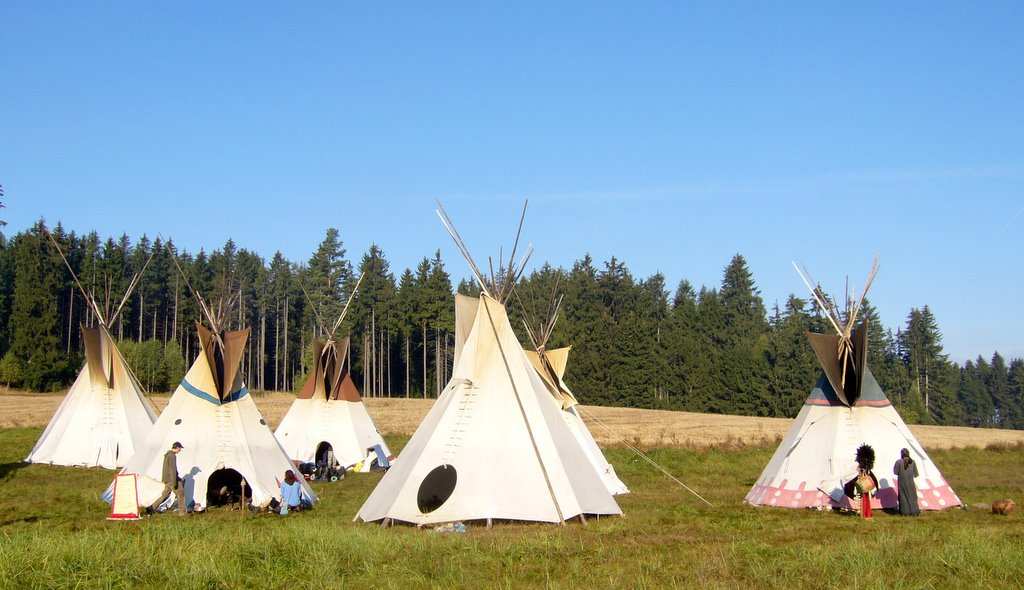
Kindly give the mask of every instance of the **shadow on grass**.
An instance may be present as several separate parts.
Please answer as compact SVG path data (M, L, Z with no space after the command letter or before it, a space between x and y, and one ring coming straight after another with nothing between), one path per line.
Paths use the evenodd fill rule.
M43 520L37 516L30 516L22 518L0 521L0 528L20 523L33 523Z
M29 465L30 464L21 461L17 462L13 462L0 464L0 482L17 471Z

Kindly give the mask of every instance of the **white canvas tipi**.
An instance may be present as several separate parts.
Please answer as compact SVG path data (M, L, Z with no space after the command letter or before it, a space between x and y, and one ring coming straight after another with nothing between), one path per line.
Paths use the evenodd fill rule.
M315 343L316 364L279 426L275 434L290 458L304 463L315 462L318 455L327 451L333 452L334 458L342 467L351 466L364 458L369 448L379 445L386 455L391 454L367 411L359 392L351 378L348 362L349 337L338 341L333 338L343 320L359 285L358 281L356 287L331 330L321 330L328 335L327 340Z
M581 415L578 401L563 380L571 347L566 347L550 350L546 348L556 323L561 303L561 297L549 307L546 321L531 327L525 319L523 323L534 350L524 351L531 364L560 408L562 417L589 461L600 475L608 491L614 495L626 494L630 491L618 477L613 467L606 459L583 420ZM523 304L523 314L527 317L537 317L536 314L529 314Z
M917 465L919 476L915 481L921 510L939 510L963 504L886 397L867 365L867 321L854 328L865 295L877 269L877 260L860 300L841 315L828 297L805 279L816 301L838 334L832 336L808 333L811 345L824 372L777 450L745 499L750 505L795 508L853 508L850 499L844 495L844 485L856 476L855 450L864 443L874 448L876 458L874 472L880 482L872 503L875 508L898 508L898 486L893 475L893 468L900 457L901 449L906 448Z
M588 514L617 515L622 512L566 424L556 403L525 355L511 327L504 303L527 261L513 268L515 246L507 267L499 267L497 277L486 283L442 209L439 214L472 268L483 292L471 314L465 313L472 304L464 297L457 306L456 357L451 380L401 453L398 461L384 476L355 517L364 521L394 520L420 525L454 521L499 519L558 523Z
M146 507L158 500L163 488L160 482L164 455L176 441L184 447L177 457L178 472L185 482L185 500L199 508L206 507L211 500L207 489L212 478L219 484L236 485L244 478L244 493L254 506L264 507L274 499L280 499L279 485L286 471L295 469L264 419L244 384L239 368L250 330L221 331L221 318L214 316L201 296L193 291L203 313L213 327L212 331L197 323L201 351L143 443L122 472L140 474L139 504ZM316 496L300 477L305 492L312 500Z
M69 270L97 320L96 327L80 326L87 361L25 462L113 469L123 466L152 427L157 415L117 347L108 329L139 280L145 267L132 280L116 312L112 315L101 310L94 297L87 293L68 264ZM54 245L63 257L55 241Z

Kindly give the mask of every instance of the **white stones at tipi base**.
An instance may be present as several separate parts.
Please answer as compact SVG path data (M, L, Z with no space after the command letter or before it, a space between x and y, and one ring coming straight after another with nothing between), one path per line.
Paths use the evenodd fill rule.
M86 363L29 455L25 462L70 466L114 468L123 467L156 421L156 413L132 375L109 333L103 327L89 328L82 325L81 329L86 352Z
M457 359L450 382L403 450L399 461L387 472L356 515L366 522L387 519L420 525L457 521L495 519L560 523L583 514L618 515L622 512L565 421L560 409L523 352L511 328L504 306L487 294L481 295L470 329L457 332Z

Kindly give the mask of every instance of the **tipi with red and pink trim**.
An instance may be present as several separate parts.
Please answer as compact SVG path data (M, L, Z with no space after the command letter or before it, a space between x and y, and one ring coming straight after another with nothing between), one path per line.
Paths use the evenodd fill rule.
M893 473L902 449L907 448L918 469L916 484L921 510L941 510L963 504L885 395L867 365L867 321L862 321L854 328L867 291L877 270L877 259L861 298L841 315L833 302L801 272L812 295L836 331L836 335L808 334L808 338L824 372L780 445L746 497L745 502L752 505L792 508L853 508L843 491L844 484L856 476L855 450L862 444L869 444L876 452L875 474L880 484L872 502L875 508L898 508L898 484Z

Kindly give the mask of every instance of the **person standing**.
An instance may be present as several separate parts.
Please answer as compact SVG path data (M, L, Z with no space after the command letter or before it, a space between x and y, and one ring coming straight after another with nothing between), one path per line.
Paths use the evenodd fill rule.
M860 513L864 519L872 519L872 492L878 489L878 481L872 470L875 458L874 450L870 445L864 444L856 450L857 475L844 485L844 493L852 500L860 500Z
M177 456L184 447L180 442L174 442L170 450L165 453L163 461L161 481L164 483L164 488L159 497L152 505L147 508L146 512L150 514L154 513L172 491L174 492L178 509L179 516L186 515L183 482L179 476L177 468Z
M898 479L898 503L900 516L919 516L920 512L918 501L915 478L919 476L916 464L911 457L908 449L904 448L901 451L901 457L894 467L894 474Z

